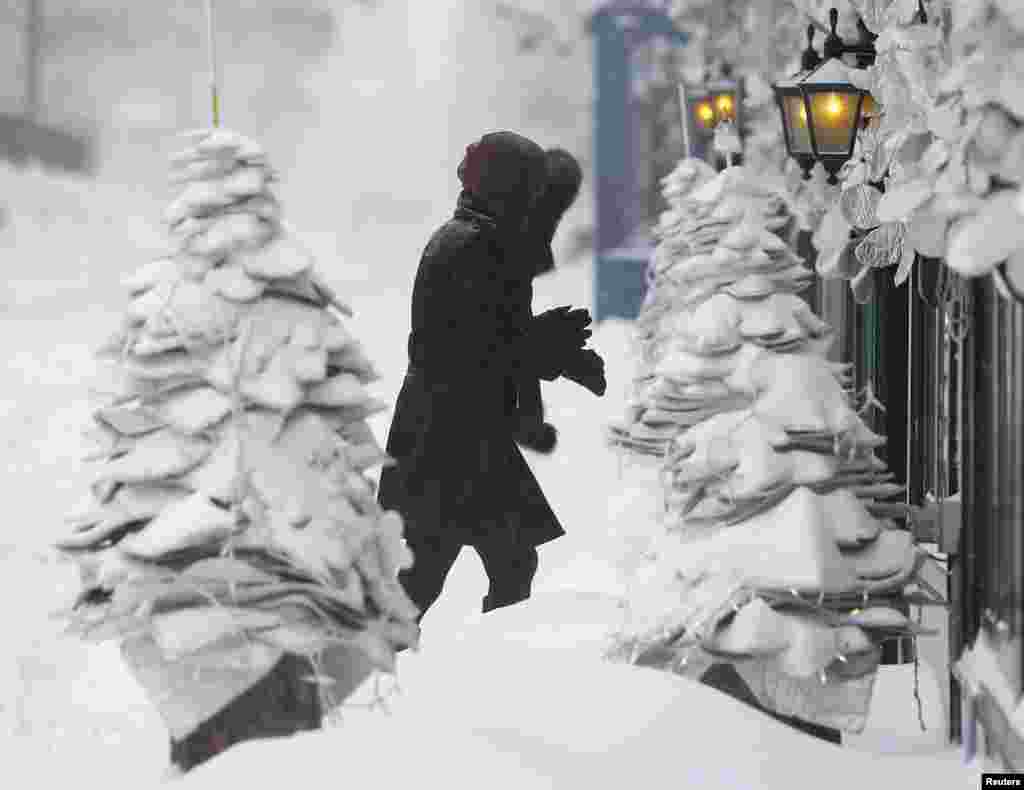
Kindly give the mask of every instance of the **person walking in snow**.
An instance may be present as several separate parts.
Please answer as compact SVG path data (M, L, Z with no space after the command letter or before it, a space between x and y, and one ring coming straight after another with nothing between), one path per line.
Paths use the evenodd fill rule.
M535 246L535 257L528 257L524 262L531 267L531 280L553 271L555 267L552 245L555 233L563 217L577 199L583 179L582 167L574 156L560 147L545 151L547 186L530 213L528 224L528 237ZM539 377L526 377L519 384L519 415L515 438L519 445L538 453L551 454L557 445L557 429L546 421ZM600 395L604 392L603 362L591 351L579 360L588 369L580 372L594 384L587 386Z
M524 277L523 259L534 251L525 240L526 217L546 185L544 151L534 141L508 131L487 134L468 147L457 173L463 188L453 217L434 233L423 253L414 282L408 350L409 364L388 435L387 452L397 463L383 471L377 495L381 506L401 512L415 564L399 576L407 593L424 614L439 596L447 575L463 546L472 546L481 558L490 583L483 612L528 599L538 562L537 547L565 533L514 441L518 382L529 376L551 381L582 362L590 317L588 311L557 308L532 318L530 277Z

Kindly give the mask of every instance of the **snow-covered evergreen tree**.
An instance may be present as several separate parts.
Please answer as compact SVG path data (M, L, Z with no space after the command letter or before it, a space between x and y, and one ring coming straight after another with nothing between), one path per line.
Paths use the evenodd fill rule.
M662 214L658 229L659 242L652 259L650 286L637 325L638 359L632 402L624 423L610 427L610 443L641 454L661 455L676 433L708 416L707 407L720 410L738 401L698 383L684 386L658 373L658 363L669 350L681 344L703 320L705 324L722 299L702 308L708 288L720 286L726 291L747 288L741 281L750 275L786 280L784 288L792 292L808 283L810 275L784 243L772 235L790 224L784 200L775 190L767 189L741 169L732 168L716 178L714 170L701 160L686 158L664 181L664 195L671 208ZM738 257L729 250L739 226L751 211L765 223L760 233L766 246L759 259L738 267L729 265L729 259ZM714 278L708 278L708 270L716 272ZM730 242L720 244L728 235Z
M640 571L630 603L631 622L620 645L621 656L697 676L715 662L731 662L765 708L821 725L857 732L864 725L883 639L915 632L915 626L898 610L925 557L892 518L904 514L904 505L885 502L900 492L874 451L885 442L864 425L844 388L845 370L824 358L832 333L796 293L807 280L807 271L785 243L765 229L763 204L748 202L738 223L723 227L730 195L756 192L742 168L729 168L699 191L704 219L686 228L696 248L673 262L686 310L676 315L671 340L653 366L653 387L659 401L644 411L643 425L661 426L669 444L664 472L666 487L666 531L654 539L648 565Z
M71 631L91 640L119 639L126 661L159 710L173 738L181 740L265 676L285 653L311 657L329 708L342 700L330 695L331 680L348 693L359 672L346 657L363 655L377 668L393 670L395 650L417 641L416 610L397 582L397 571L411 563L398 514L379 510L366 469L387 461L365 419L383 407L365 388L377 373L341 319L351 312L313 270L310 258L287 232L270 187L275 178L260 147L235 133L218 129L194 133L186 150L174 159L174 178L181 190L166 212L174 252L141 268L124 281L132 299L119 330L98 353L104 364L103 405L95 412L96 472L89 505L71 519L75 531L57 545L80 566L83 588L70 613Z

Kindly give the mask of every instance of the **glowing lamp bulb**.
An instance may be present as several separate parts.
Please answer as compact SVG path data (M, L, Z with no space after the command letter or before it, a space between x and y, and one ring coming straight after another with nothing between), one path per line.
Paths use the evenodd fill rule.
M732 108L732 100L730 96L719 96L716 103L719 110L722 114L731 114Z
M843 111L843 105L841 100L838 95L833 93L828 96L825 109L827 113L831 116L835 117L840 115Z
M708 124L714 119L714 111L710 104L706 103L702 103L697 106L697 113L698 117L703 123Z

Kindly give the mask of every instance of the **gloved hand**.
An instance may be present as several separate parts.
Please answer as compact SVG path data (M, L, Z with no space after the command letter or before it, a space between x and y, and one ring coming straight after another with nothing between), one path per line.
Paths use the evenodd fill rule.
M562 374L565 364L583 347L592 333L588 328L592 320L588 310L582 308L572 309L568 306L563 306L541 313L532 320L528 333L528 352L532 365L540 378L550 381Z
M574 309L569 306L562 306L545 311L534 318L530 327L548 341L561 347L574 349L583 348L587 340L591 337L592 333L588 328L592 322L592 318L588 310L584 308L578 308Z
M547 455L553 452L557 444L557 430L550 424L539 420L535 417L522 417L518 422L515 433L515 441L521 446L536 452Z
M591 349L581 349L569 359L568 363L564 368L563 376L568 379L582 386L599 397L605 394L607 387L604 362L601 356Z

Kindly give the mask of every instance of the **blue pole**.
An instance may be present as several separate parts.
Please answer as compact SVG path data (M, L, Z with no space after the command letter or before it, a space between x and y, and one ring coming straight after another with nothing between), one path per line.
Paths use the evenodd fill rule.
M628 202L633 199L635 175L631 166L631 141L629 117L630 80L629 55L624 32L618 28L613 17L609 15L602 15L595 19L594 31L596 43L595 60L595 83L596 97L594 138L596 181L595 195L597 220L596 245L598 254L621 245L632 230L628 226Z
M594 159L596 227L595 231L594 312L596 321L613 316L635 318L645 289L646 254L608 256L609 251L623 247L634 229L638 211L636 191L638 162L636 127L638 123L632 101L631 49L656 35L684 45L689 36L676 30L664 12L641 3L618 0L607 3L590 17L588 28L595 39Z

